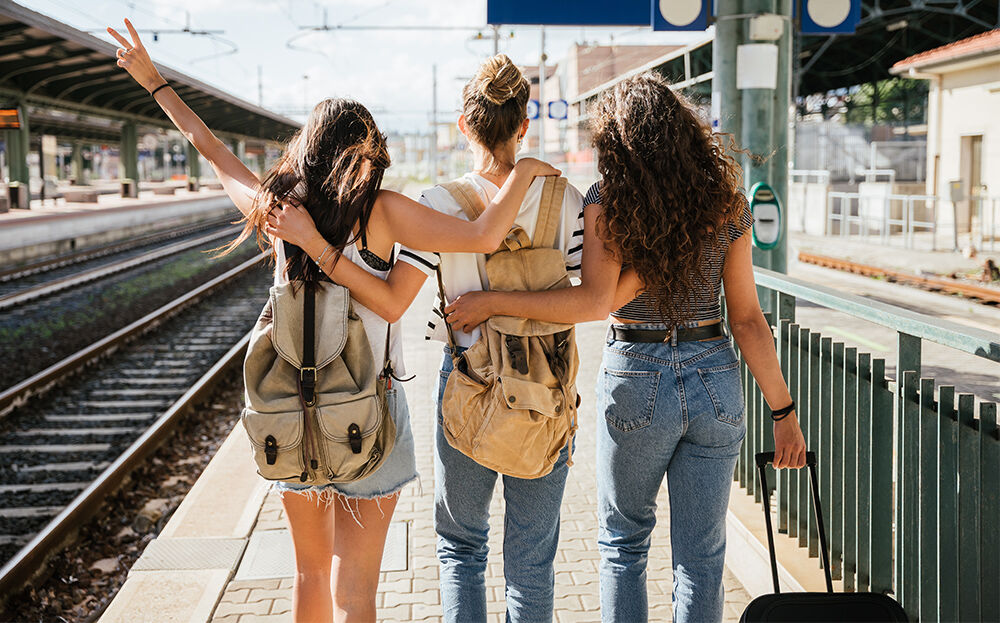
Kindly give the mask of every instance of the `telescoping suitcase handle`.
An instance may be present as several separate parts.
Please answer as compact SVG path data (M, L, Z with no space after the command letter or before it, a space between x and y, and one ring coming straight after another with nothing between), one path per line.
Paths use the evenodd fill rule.
M775 594L780 594L777 565L769 506L770 498L765 467L774 460L774 452L763 452L755 454L755 459L758 471L762 492L763 505L768 542L772 576ZM809 469L813 505L816 518L820 549L825 577L827 592L832 593L833 589L825 532L816 471L816 459L815 452L806 452L806 464Z

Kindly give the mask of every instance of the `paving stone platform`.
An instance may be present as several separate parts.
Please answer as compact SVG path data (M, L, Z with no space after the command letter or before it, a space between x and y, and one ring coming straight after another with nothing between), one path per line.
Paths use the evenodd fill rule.
M409 485L404 491L396 509L387 546L377 603L380 622L441 621L438 573L432 517L433 499L433 397L436 364L440 359L440 344L419 339L408 339L405 354L410 373L417 373L417 378L406 385L417 451L417 462L423 486ZM600 621L597 565L598 561L593 420L596 416L592 397L606 324L592 323L577 328L582 365L578 384L584 399L580 416L581 425L562 510L561 541L556 561L555 618L558 623ZM227 586L212 616L213 623L241 623L275 621L291 622L292 552L287 540L271 537L270 544L283 550L259 553L275 570L274 578L240 579L242 573L253 576L257 571L243 567L251 550L249 545L240 567ZM660 522L654 534L649 570L650 621L670 621L671 571L667 498L665 487L657 513ZM490 556L487 571L488 610L492 621L504 620L504 590L502 568L502 496L499 483L491 508ZM271 490L262 506L250 538L287 532L279 497ZM728 570L726 576L726 621L737 621L750 596ZM426 287L404 320L406 335L421 335L432 292ZM399 568L398 554L406 550L405 568ZM276 556L284 564L274 564Z

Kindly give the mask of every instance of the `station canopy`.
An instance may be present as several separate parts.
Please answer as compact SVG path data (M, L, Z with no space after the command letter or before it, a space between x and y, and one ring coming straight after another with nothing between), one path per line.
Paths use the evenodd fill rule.
M918 53L1000 27L1000 8L997 0L862 0L861 19L854 34L822 36L802 35L798 47L799 83L798 94L820 93L869 82L891 78L890 67L897 62Z
M31 132L98 138L118 136L117 132L93 117L102 117L163 127L173 127L157 103L122 69L115 64L117 46L7 0L0 0L0 103L7 105L26 104L31 106ZM249 138L266 142L286 139L298 129L298 123L170 68L158 65L162 75L191 108L216 132L236 138ZM82 113L76 120L56 110Z

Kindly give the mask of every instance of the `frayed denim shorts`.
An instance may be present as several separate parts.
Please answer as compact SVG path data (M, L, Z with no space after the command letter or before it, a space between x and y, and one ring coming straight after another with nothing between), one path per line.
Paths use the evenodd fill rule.
M389 455L374 472L357 481L322 485L303 485L281 481L274 483L275 489L281 494L292 492L318 496L329 504L334 498L359 499L377 499L391 496L397 493L407 484L418 478L415 461L415 451L406 396L401 382L394 382L393 387L387 391L386 396L391 414L396 424L396 437L394 446Z

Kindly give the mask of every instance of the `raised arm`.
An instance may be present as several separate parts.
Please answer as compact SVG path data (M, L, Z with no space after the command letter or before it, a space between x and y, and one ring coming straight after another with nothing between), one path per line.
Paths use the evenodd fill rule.
M530 186L536 176L557 175L561 172L544 162L533 158L525 158L518 161L513 170L493 200L476 220L471 222L444 214L398 193L385 191L379 194L383 214L394 240L409 248L422 251L489 253L497 249L509 231Z
M118 66L122 67L148 92L156 91L154 98L174 124L214 169L226 192L240 211L247 215L252 209L259 182L255 174L247 168L182 100L170 86L159 88L167 83L155 67L130 21L126 19L125 24L132 38L131 42L112 28L106 30L123 46L117 50Z
M620 301L626 302L635 296L636 285L641 286L637 277L625 279L619 294L620 262L598 234L598 217L601 212L600 204L591 204L584 208L584 243L580 284L563 289L534 292L500 292L492 291L467 293L446 307L449 322L457 329L468 332L493 315L517 316L554 322L573 323L605 319Z
M748 231L731 245L727 253L723 271L723 282L730 329L743 357L771 409L780 409L790 404L792 399L780 369L774 343L773 333L761 310L756 290L751 257L751 235ZM775 468L788 467L802 467L805 462L806 446L795 414L793 410L789 415L774 423L775 459L773 463Z

